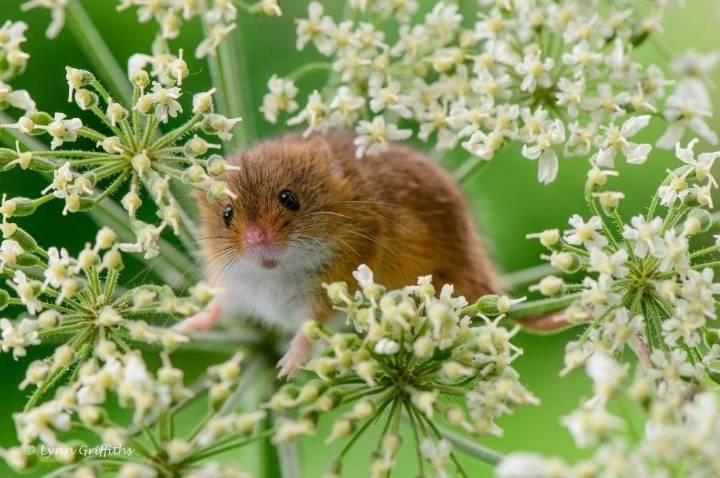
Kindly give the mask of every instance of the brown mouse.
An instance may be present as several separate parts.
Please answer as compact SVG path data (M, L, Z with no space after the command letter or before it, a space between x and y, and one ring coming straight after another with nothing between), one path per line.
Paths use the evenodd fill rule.
M321 284L342 281L353 284L352 272L361 264L368 264L377 282L395 288L414 283L418 276L432 274L434 285L453 284L455 292L471 301L484 294L500 292L499 280L476 229L469 207L452 176L435 163L417 151L395 144L379 155L355 159L354 136L337 131L306 138L298 134L290 134L267 140L234 155L229 162L238 169L227 172L224 179L238 198L221 204L200 200L204 255L209 279L224 290L207 311L182 323L180 329L187 332L212 327L222 316L241 313L251 315L296 332L289 350L280 363L281 375L293 374L308 357L311 345L299 329L307 319L328 320L332 310Z

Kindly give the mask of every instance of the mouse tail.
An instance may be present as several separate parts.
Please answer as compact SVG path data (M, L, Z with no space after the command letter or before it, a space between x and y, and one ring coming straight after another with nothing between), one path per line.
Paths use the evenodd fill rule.
M515 319L516 323L525 331L541 335L558 333L573 326L564 319L565 310L560 310L546 314Z

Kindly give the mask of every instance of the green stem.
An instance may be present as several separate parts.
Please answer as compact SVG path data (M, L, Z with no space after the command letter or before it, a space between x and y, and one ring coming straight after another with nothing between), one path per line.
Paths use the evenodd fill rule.
M236 28L219 46L216 55L209 55L207 59L213 83L217 87L219 112L229 117L241 117L242 121L236 125L233 132L234 136L228 143L229 149L233 150L252 141L255 136L254 115L252 109L252 103L249 92L249 76L245 59L243 34ZM212 26L204 18L203 25L206 35Z
M546 276L557 272L557 269L548 264L540 264L538 265L504 274L501 280L505 289L510 290L516 289L522 286L536 282Z
M67 22L70 30L75 37L80 47L90 60L103 80L124 103L130 104L131 98L131 89L126 74L115 59L111 51L90 17L81 4L79 0L71 0L66 8Z
M491 465L497 465L503 458L502 454L490 448L481 445L459 434L443 428L439 426L434 426L441 436L451 442L455 448L475 458Z
M467 160L455 171L454 175L457 182L462 184L468 181L487 168L491 161L479 157L473 156Z
M577 300L580 294L570 294L555 298L541 299L533 301L524 302L514 306L505 316L516 319L541 315L563 309ZM460 315L472 315L479 312L479 308L475 303L460 310Z

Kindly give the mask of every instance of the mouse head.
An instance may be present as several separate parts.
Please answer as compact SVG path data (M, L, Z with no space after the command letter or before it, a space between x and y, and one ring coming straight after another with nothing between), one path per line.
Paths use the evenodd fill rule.
M333 205L341 203L351 189L340 165L334 158L331 150L323 137L288 136L263 142L237 155L231 162L237 169L229 171L223 178L237 198L212 204L203 202L203 224L208 260L223 264L232 260L267 269L301 267L309 269L322 267L329 257L332 239L343 219L342 214L334 211Z

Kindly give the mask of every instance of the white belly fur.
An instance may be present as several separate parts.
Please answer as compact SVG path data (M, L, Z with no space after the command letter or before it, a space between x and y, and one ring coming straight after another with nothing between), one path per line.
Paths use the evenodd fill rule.
M249 316L291 331L297 331L304 321L314 318L312 300L316 287L321 286L314 281L313 273L327 256L327 250L319 250L305 247L303 251L296 250L282 256L279 265L273 269L267 269L254 262L243 258L223 270L214 282L224 290L215 300L220 304L223 320ZM303 260L292 260L301 256Z

